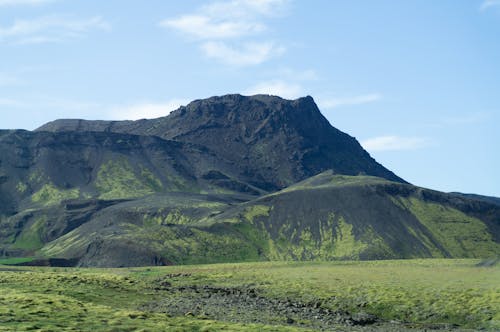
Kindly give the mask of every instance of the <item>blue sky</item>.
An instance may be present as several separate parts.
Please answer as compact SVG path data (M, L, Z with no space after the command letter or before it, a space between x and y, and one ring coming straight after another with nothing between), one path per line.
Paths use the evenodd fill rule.
M458 191L500 196L500 127L500 0L410 0L404 1L306 0L125 1L109 0L0 0L0 127L33 129L55 118L117 119L158 117L191 100L230 93L269 93L291 99L311 94L331 124L357 138L373 157L400 176L417 185L444 191Z

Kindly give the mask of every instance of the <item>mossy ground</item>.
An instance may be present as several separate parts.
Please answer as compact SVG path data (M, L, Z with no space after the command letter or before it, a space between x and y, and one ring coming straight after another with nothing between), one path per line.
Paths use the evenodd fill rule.
M118 159L114 160L111 160L101 165L97 177L95 184L96 187L101 194L100 199L115 199L141 197L162 190L162 182L154 176L152 172L147 169L142 168L140 172L140 176L136 174L136 172L132 166L128 163L126 159Z
M55 330L102 331L203 331L236 330L303 331L311 328L310 321L276 317L264 307L258 308L270 322L257 324L243 313L225 312L216 317L200 311L199 305L207 294L197 291L203 289L238 289L256 293L260 299L267 299L278 305L285 303L300 303L303 308L314 307L321 312L341 312L347 315L370 315L376 317L378 323L368 326L337 326L338 330L387 330L424 329L429 327L496 330L500 328L500 266L476 267L478 260L406 260L408 261L255 263L180 266L122 269L28 268L0 267L0 331L25 330L51 331ZM176 312L172 306L164 310L155 310L155 306L166 300L180 308L187 308L186 312ZM239 297L239 302L248 300L244 295L230 295ZM399 322L389 324L390 320Z
M430 237L414 231L413 232L427 247L433 255L433 257L488 257L500 253L500 244L495 242L485 223L478 219L469 216L458 210L445 206L412 198L406 199L400 197L400 202L413 213L430 233ZM443 249L439 250L436 246L431 243L440 243Z

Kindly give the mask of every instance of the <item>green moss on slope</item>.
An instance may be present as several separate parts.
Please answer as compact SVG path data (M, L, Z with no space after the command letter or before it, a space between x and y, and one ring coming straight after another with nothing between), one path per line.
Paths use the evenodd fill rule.
M145 168L141 168L141 174L143 181L147 186L155 191L160 191L164 188L160 180L154 176L154 174L149 170Z
M87 247L91 242L98 234L94 233L88 234L85 237L78 232L78 228L62 236L57 239L46 244L41 248L40 252L43 256L50 257L67 257L67 253L73 249L77 250L81 248Z
M166 226L158 225L156 219L145 219L144 224L148 227L142 227L131 224L127 225L127 233L122 239L128 239L151 249L152 251L162 253L163 257L174 263L179 264L207 263L239 261L252 261L259 260L259 256L257 248L252 242L241 236L231 228L221 228L216 231L202 228L179 226Z
M17 189L18 193L23 194L27 191L28 187L26 183L20 182L16 185L16 191Z
M42 217L34 221L34 223L24 228L20 235L16 237L14 244L11 246L14 248L28 250L32 250L41 248L43 246L43 242L41 238L44 231L47 220L47 217Z
M131 198L144 196L161 190L162 188L161 181L155 177L151 171L142 168L140 177L136 175L132 166L123 157L122 159L112 160L102 164L98 172L95 184L96 187L100 193L100 199L110 199Z
M313 226L306 226L302 228L295 228L289 223L284 223L279 229L272 231L272 226L267 219L256 219L257 216L269 217L270 206L256 205L245 209L243 220L232 225L246 238L258 247L263 256L271 260L357 260L363 257L374 257L389 258L394 257L394 253L381 237L375 233L373 229L369 226L357 235L354 234L354 226L346 221L344 217L331 213L325 221L319 221L319 233L313 230Z
M340 259L359 259L360 253L364 251L368 246L367 244L355 239L353 232L353 226L345 221L343 217L339 217L337 222L334 227L335 227L335 237L331 240L327 242L327 238L323 239L322 243L329 244L330 241L333 246L331 255L335 258Z
M182 213L181 209L177 208L174 208L165 215L160 215L152 216L147 214L143 215L145 226L164 225L170 225L175 224L180 225L184 225L194 221L196 221L186 215Z
M271 207L264 205L252 205L254 206L247 207L245 210L244 215L245 219L251 222L254 222L255 217L264 216L269 216L269 212L271 209Z
M63 200L79 198L80 194L79 189L76 188L63 190L57 187L51 183L47 183L39 190L33 194L31 198L33 202L38 203L45 205L51 205L60 203Z
M427 202L414 198L400 199L403 203L420 221L429 231L434 239L444 248L445 252L440 251L444 256L453 257L488 257L496 255L500 252L500 244L496 243L489 232L487 226L480 220L469 216L458 210L438 204ZM431 248L435 256L439 256L438 248L434 248L429 239L424 239L426 244Z

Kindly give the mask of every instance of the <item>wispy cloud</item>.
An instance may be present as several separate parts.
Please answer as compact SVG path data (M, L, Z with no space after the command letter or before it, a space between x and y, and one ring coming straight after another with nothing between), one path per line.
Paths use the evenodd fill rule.
M189 100L185 99L175 98L161 102L143 102L124 104L120 105L116 104L109 104L89 101L43 96L27 96L23 98L6 98L0 97L0 112L17 112L27 114L50 114L44 112L50 110L51 116L42 116L39 118L43 121L53 120L54 116L62 118L86 118L94 116L101 119L118 120L132 120L156 118L168 115L172 111L177 109L182 105L188 104ZM37 126L42 125L39 122Z
M74 38L82 37L93 30L109 30L111 25L100 16L98 16L82 19L63 16L46 16L29 20L16 20L11 26L5 27L0 27L0 41L18 44L31 44L36 43L59 42Z
M419 137L413 137L391 136L381 136L368 139L361 141L361 145L367 150L371 152L376 151L389 151L408 150L412 150L419 149L425 147L429 144L429 140L427 138Z
M498 6L500 6L500 0L486 0L481 4L480 9L481 11L485 10L491 7Z
M172 111L177 109L182 105L186 105L189 101L185 99L172 99L162 103L153 103L149 102L145 103L140 103L132 105L127 106L113 107L109 113L108 117L114 120L131 120L146 119L162 117L168 115Z
M274 80L272 81L262 82L244 91L244 95L266 94L279 96L288 99L295 99L303 95L303 91L301 86L296 83L291 83L280 80Z
M265 26L257 22L231 21L213 22L210 17L199 15L186 15L178 18L164 21L160 23L160 26L173 28L200 39L222 39L238 37L257 33L265 30Z
M207 57L216 59L226 64L241 66L260 64L285 52L285 48L271 41L241 41L241 38L258 35L269 29L265 20L284 12L289 0L234 0L230 1L217 1L199 8L195 12L177 17L165 19L158 24L162 27L173 29L199 42L200 49Z
M33 6L37 5L41 5L47 3L55 1L56 0L0 0L0 7L5 6L14 6L29 5Z
M262 94L276 95L288 99L295 99L303 96L307 94L304 85L308 82L318 80L318 74L313 69L299 70L288 67L281 67L267 73L268 78L254 85L243 91L243 94L249 95Z
M339 107L343 106L358 105L375 102L382 99L382 95L378 93L372 93L350 97L331 98L319 99L318 103L321 109L330 109Z
M260 64L270 59L270 58L278 56L284 53L285 49L271 42L254 43L256 42L242 44L239 48L231 46L225 43L221 42L210 41L202 44L201 47L207 57L213 58L227 64L239 66L256 65Z
M219 1L200 7L194 14L188 14L175 18L166 19L160 22L160 26L174 29L191 37L202 39L226 39L261 33L267 29L266 25L262 20L263 18L275 16L277 12L281 12L288 2L287 0L234 0L232 1Z

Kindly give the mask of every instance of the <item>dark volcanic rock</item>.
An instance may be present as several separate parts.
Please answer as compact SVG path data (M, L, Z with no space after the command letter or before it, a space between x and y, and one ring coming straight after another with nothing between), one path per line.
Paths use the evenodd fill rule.
M149 120L127 121L104 121L58 120L40 127L37 131L90 131L124 132L142 135L152 135L183 142L195 143L206 146L220 157L232 163L238 172L240 181L245 182L266 190L274 190L282 188L331 168L335 173L352 175L363 174L373 175L400 182L404 181L372 159L354 138L332 127L320 112L313 99L309 96L292 101L273 96L259 95L249 97L238 95L227 95L194 101L165 117Z
M0 130L0 256L11 257L27 256L40 258L36 264L90 266L123 266L209 263L259 260L288 259L296 260L379 259L419 257L489 257L498 252L500 240L500 210L497 199L437 192L410 185L373 160L354 138L334 128L321 114L311 97L288 100L266 95L251 96L228 95L195 101L163 118L134 121L105 121L59 120L46 124L34 132L18 130ZM367 316L353 319L351 324L370 324L372 318ZM299 317L286 316L295 322Z

